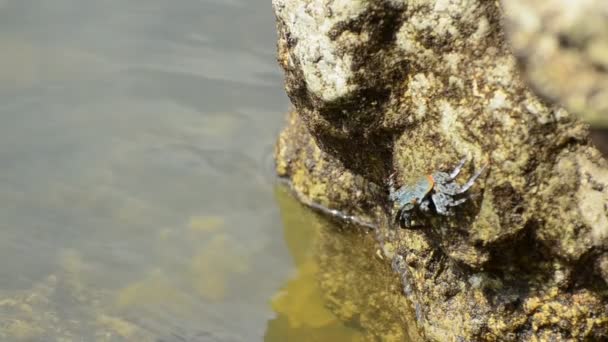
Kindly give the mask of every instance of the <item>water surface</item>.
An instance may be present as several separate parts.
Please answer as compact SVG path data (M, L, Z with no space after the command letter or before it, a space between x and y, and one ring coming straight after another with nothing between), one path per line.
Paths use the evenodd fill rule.
M274 21L270 1L150 0L0 0L0 166L0 340L155 341L263 341L268 321L276 316L269 301L293 272L294 265L284 241L282 226L274 196L271 163L272 148L288 107L275 57Z

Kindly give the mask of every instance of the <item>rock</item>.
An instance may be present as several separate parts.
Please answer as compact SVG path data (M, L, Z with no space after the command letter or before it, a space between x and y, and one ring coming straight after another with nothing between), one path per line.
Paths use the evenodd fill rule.
M383 209L377 204L382 201L384 193L382 188L344 167L340 161L320 149L298 115L293 111L289 116L288 126L280 135L275 151L276 169L279 176L289 180L291 187L301 201L326 214L337 216L342 219L360 226L375 227L374 215Z
M535 96L522 80L501 25L503 14L498 2L475 0L465 2L377 0L373 1L273 0L279 34L278 59L286 74L286 90L296 108L277 144L277 172L291 181L292 187L304 202L373 226L381 248L402 280L403 289L415 310L415 319L425 338L432 341L467 340L608 339L608 301L601 292L606 290L599 253L608 247L608 224L606 204L608 197L608 164L589 143L587 128L565 110ZM435 170L451 169L463 155L473 160L462 174L464 180L486 163L490 167L471 190L471 198L454 217L432 216L422 229L397 229L392 204L388 202L386 179L393 171L398 182L406 185Z
M550 0L527 1L523 0L503 0L508 37L515 53L521 63L525 75L538 94L564 106L569 110L597 126L608 127L608 2L601 0L570 1Z
M346 163L348 168L378 182L382 180L390 161L391 146L381 143L389 140L384 137L397 128L402 129L404 123L387 122L384 115L390 102L399 100L402 88L393 89L399 82L385 83L386 79L401 79L406 76L407 60L397 48L385 49L397 33L392 30L398 23L404 20L403 13L404 4L396 2L333 1L335 2L286 0L272 2L277 16L279 34L278 59L286 74L286 90L303 121L310 130L318 133L317 142L321 148Z

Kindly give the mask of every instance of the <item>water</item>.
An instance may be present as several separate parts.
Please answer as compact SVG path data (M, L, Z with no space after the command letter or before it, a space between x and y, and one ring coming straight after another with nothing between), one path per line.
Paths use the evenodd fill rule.
M268 302L292 274L294 265L283 238L283 228L274 194L271 154L276 136L283 124L288 102L283 90L282 76L275 60L275 27L269 0L183 0L178 2L167 0L0 0L0 166L0 340L67 341L242 341L263 340L268 322L276 316Z

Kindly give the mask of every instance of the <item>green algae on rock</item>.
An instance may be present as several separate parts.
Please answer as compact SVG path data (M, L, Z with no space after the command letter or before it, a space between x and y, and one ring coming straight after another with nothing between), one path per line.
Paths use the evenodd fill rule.
M404 291L415 310L415 319L426 340L576 340L608 338L608 218L608 164L589 142L587 128L565 110L537 97L523 82L501 24L504 12L496 1L421 1L377 0L373 1L273 0L279 34L278 59L286 74L286 89L295 107L277 145L277 172L288 179L303 202L372 223L381 249L401 279ZM453 218L434 217L423 229L395 229L394 214L388 201L386 177L394 171L399 184L410 184L423 174L448 168L466 154L472 161L463 178L489 162L490 168L471 190L471 198Z

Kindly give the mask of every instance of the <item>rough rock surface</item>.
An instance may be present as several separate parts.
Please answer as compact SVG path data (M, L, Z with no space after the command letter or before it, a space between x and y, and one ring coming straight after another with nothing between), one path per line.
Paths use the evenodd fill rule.
M501 25L502 9L497 1L301 0L273 0L279 34L278 59L286 74L286 89L296 109L277 145L277 171L288 180L304 202L377 227L375 233L385 256L402 279L404 292L416 311L415 320L426 339L438 341L465 340L576 340L608 338L608 165L595 148L589 145L587 128L564 110L536 97L523 83ZM422 229L400 229L394 225L394 209L388 201L386 177L395 170L397 182L408 185L427 173L451 168L464 155L473 160L462 176L463 180L486 163L490 167L472 189L471 200L453 217L430 217Z
M348 221L362 226L375 227L374 216L381 209L377 202L382 199L383 191L380 187L367 181L361 176L347 170L340 161L323 152L317 145L304 124L295 112L291 112L289 116L289 122L286 129L280 134L276 152L278 156L276 166L278 175L290 180L295 193L301 201L324 213L337 216ZM331 178L331 182L326 181Z
M585 120L604 127L608 126L608 2L603 0L580 0L576 1L548 0L527 1L523 0L503 0L508 36L514 51L525 71L526 76L539 94L559 103L575 114L581 115Z

